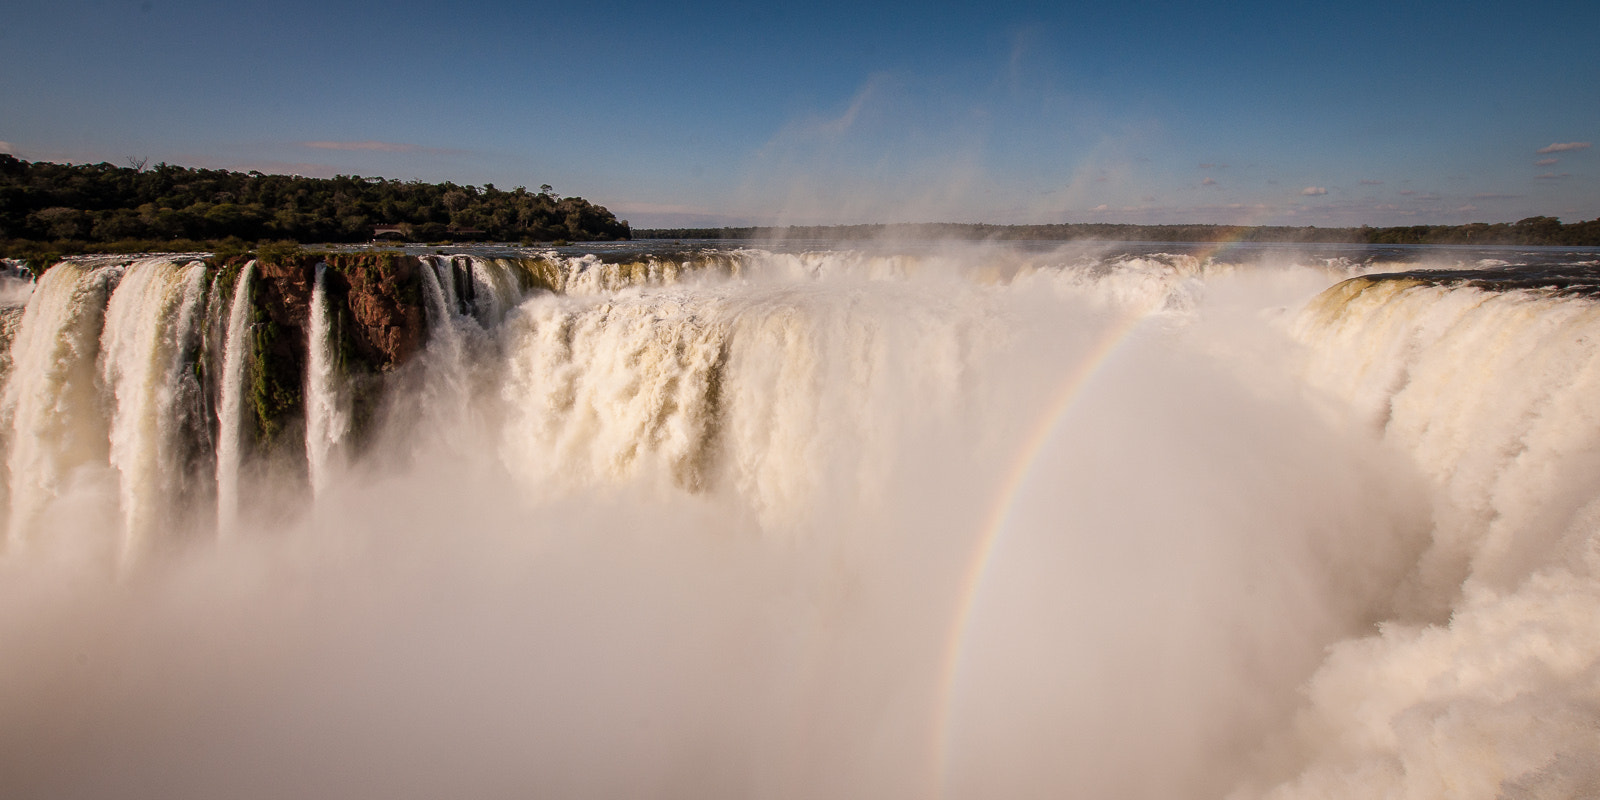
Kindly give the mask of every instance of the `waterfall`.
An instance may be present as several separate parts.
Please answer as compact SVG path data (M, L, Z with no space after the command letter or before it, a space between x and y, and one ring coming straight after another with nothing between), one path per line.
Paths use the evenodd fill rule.
M1350 414L1357 430L1380 437L1414 464L1436 496L1428 548L1417 562L1405 605L1425 623L1387 622L1370 635L1338 643L1306 688L1308 702L1286 747L1303 755L1288 773L1298 775L1268 792L1242 794L1279 799L1348 795L1403 797L1588 797L1600 788L1595 679L1600 663L1600 639L1593 634L1600 609L1600 305L1594 297L1543 290L1496 291L1411 278L1356 278L1331 288L1306 307L1294 321L1294 334L1306 347L1305 377Z
M1452 599L1450 587L1477 586L1502 591L1515 586L1569 547L1562 539L1593 498L1600 497L1600 433L1595 426L1594 398L1600 395L1600 305L1590 298L1417 284L1413 281L1357 278L1328 290L1299 316L1294 333L1310 347L1307 380L1335 394L1364 424L1413 457L1448 500L1439 511L1433 547L1421 566L1437 604Z
M450 260L424 256L422 274L423 296L429 329L430 350L436 348L459 357L461 349L461 334L457 326L458 313L454 292L453 268Z
M485 330L468 308L465 314L455 302L456 269L452 258L425 257L421 272L422 296L428 331L428 340L420 361L426 378L416 398L412 413L423 430L412 440L418 444L431 440L452 444L465 439L464 432L478 427L486 414L474 383L475 368L482 367L481 354L493 349L493 334Z
M0 595L0 794L222 796L240 774L282 777L284 794L642 796L1271 798L1588 796L1600 783L1600 636L1600 294L1591 282L1474 269L1358 277L1373 258L1317 259L1261 247L1263 264L1221 264L1216 254L995 247L642 254L608 244L587 255L479 256L353 257L246 264L232 279L189 258L69 259L44 273L21 315L1 310L6 509ZM218 542L168 554L149 551L190 526L208 533L213 512ZM121 575L69 557L81 541L120 549ZM251 435L254 408L286 434L261 447ZM1586 281L1594 256L1558 255Z
M523 297L516 271L519 267L509 260L472 257L470 264L471 278L473 286L473 314L480 324L487 329L498 326Z
M19 332L11 348L13 369L4 391L4 416L11 420L12 432L9 459L11 503L8 518L8 536L14 547L40 533L35 525L77 468L105 463L108 449L105 405L96 364L107 302L123 273L123 266L86 262L62 262L43 275L28 303Z
M217 464L216 469L218 530L220 535L227 536L236 532L239 507L239 478L244 412L244 382L248 373L251 344L251 283L256 264L253 259L242 268L235 282L228 316L218 411Z
M437 290L437 306L430 299L427 313L436 316L443 310L453 317L471 319L482 329L496 328L524 296L523 285L533 280L533 272L526 259L495 258L470 255L449 257L426 256L422 258L426 270L431 273L427 285Z
M431 284L435 292L439 308L445 313L451 316L461 313L461 302L458 298L455 263L455 258L425 257L424 262L431 270ZM433 301L430 299L430 313L434 311Z
M12 346L16 339L25 313L25 306L0 306L0 387L10 376L13 364ZM0 440L9 428L8 420L0 420Z
M101 343L102 378L112 397L109 462L120 474L124 557L134 555L153 544L154 536L169 535L176 521L174 515L195 488L186 450L195 426L203 423L203 407L199 384L194 374L205 295L205 263L198 261L179 263L161 259L146 259L131 264L109 301Z
M319 493L327 488L334 472L342 466L345 440L350 431L351 424L348 393L339 370L338 349L340 345L333 312L329 308L326 286L327 264L319 264L316 269L309 321L308 342L309 355L306 388L307 437L306 442L311 484L314 492Z
M534 301L502 335L511 350L502 392L512 415L503 454L509 465L527 478L529 486L598 483L627 478L643 470L668 477L682 488L703 489L711 485L710 454L715 450L720 383L730 329L725 298L649 297L610 303L577 302L551 296Z

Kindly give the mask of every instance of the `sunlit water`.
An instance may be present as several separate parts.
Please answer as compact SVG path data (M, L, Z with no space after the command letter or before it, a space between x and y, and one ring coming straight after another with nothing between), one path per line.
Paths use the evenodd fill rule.
M375 428L355 435L320 279L311 316L304 450L267 457L244 441L250 271L227 286L189 258L75 260L3 292L28 306L3 314L6 549L0 560L0 794L9 797L769 797L1577 797L1600 791L1600 311L1583 280L1598 256L1576 251L923 245L722 249L656 243L557 253L422 254L427 347L390 378ZM1475 271L1470 275L1339 282L1422 266Z

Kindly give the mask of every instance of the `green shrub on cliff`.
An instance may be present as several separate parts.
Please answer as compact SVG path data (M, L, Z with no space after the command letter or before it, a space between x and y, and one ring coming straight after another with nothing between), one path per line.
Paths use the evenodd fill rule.
M290 240L280 240L258 246L256 250L257 258L263 261L274 263L283 263L301 254L303 250L297 242Z
M286 421L295 417L302 404L302 393L298 364L285 364L280 355L281 349L277 345L282 332L278 323L259 313L254 328L251 385L251 400L257 421L258 441L270 448L276 446L286 427Z

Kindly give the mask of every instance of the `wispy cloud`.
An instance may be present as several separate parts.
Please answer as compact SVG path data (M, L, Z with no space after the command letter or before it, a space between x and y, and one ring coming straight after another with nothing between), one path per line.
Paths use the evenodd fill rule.
M813 118L801 124L800 130L806 133L831 137L841 136L850 130L855 124L863 109L873 102L882 90L887 77L883 74L875 74L866 81L853 97L848 107L838 116L829 118L825 117Z
M1381 185L1385 182L1381 180L1369 179L1362 179L1358 182L1363 185Z
M0 141L0 153L9 154L14 154L14 148L9 142Z
M1317 186L1309 186L1301 190L1300 194L1304 196L1318 196L1325 195L1329 192L1326 188Z
M1555 158L1547 158L1535 161L1533 165L1540 166L1551 166L1559 163L1559 159Z
M1217 181L1215 179L1210 177L1207 177L1202 180L1201 185L1204 186L1213 186L1217 185Z
M423 149L416 145L369 140L365 141L309 141L301 143L305 147L316 149L346 151L372 151L398 153L415 152Z
M1414 190L1401 190L1398 194L1405 196L1412 196L1418 193Z
M882 103L889 90L890 79L886 73L874 73L862 84L843 111L832 117L814 113L789 121L757 150L757 156L766 159L792 159L806 157L814 148L835 148L847 137L863 115L870 115L874 105Z
M1570 177L1570 173L1556 173L1550 172L1535 176L1535 180L1562 180Z
M1553 143L1545 147L1538 149L1535 153L1544 154L1581 150L1591 148L1592 142L1568 142L1566 143Z
M1496 200L1519 199L1522 195L1494 193L1479 193L1472 195L1472 199L1477 200Z
M1025 92L1033 81L1037 81L1040 76L1042 66L1034 55L1039 49L1041 30L1025 27L1014 31L1011 40L1011 46L1003 79L1007 90L1014 94Z
M468 151L445 148L430 147L414 144L389 142L374 140L364 140L362 141L309 141L298 143L303 147L321 150L356 152L408 153L417 154L461 154Z

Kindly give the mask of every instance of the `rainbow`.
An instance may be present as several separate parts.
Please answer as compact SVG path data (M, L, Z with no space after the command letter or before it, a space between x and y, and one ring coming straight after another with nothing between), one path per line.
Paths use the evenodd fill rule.
M1203 243L1192 252L1200 264L1206 265L1220 252L1244 241L1246 236L1264 220L1272 214L1266 209L1258 209L1256 214L1249 216L1242 222L1235 224L1235 229L1229 236L1210 242Z
M1023 441L1014 462L1002 479L997 497L976 539L955 593L956 600L942 654L932 732L933 797L943 797L947 780L953 736L953 709L956 690L960 682L969 627L1001 534L1007 528L1017 499L1043 449L1088 383L1155 309L1150 307L1126 309L1108 325L1078 364L1063 376L1050 402ZM1203 244L1191 252L1202 269L1209 266L1218 253L1242 241L1251 226L1242 224L1233 235Z
M1001 481L999 493L974 544L958 586L955 607L943 650L932 730L935 738L931 745L934 783L932 797L943 797L953 736L952 722L955 693L960 681L969 626L1001 533L1007 528L1016 500L1043 448L1049 442L1061 419L1066 417L1088 383L1130 337L1153 309L1141 308L1124 311L1110 323L1075 367L1064 375L1045 410L1025 437L1014 462Z

